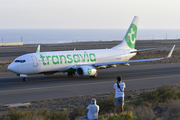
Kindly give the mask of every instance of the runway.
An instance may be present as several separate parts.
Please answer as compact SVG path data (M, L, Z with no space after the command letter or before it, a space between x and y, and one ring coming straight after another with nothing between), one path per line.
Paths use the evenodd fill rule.
M180 63L174 63L169 64L157 64L149 65L129 66L131 67L124 66L115 68L103 69L98 70L98 78L82 77L67 77L67 74L61 73L54 75L46 76L38 75L28 76L28 82L23 82L21 78L17 77L15 74L11 73L5 74L1 74L0 83L0 104L14 103L25 102L29 102L39 100L46 100L77 96L84 95L103 94L101 93L115 92L112 88L115 82L118 75L122 76L123 80L126 84L127 89L126 87L125 91L152 88L158 87L164 84L173 85L180 84Z

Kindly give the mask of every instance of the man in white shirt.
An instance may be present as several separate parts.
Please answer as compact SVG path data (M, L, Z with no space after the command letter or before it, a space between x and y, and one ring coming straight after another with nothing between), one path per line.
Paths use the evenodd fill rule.
M92 99L91 102L91 104L87 107L88 111L87 115L88 119L90 119L97 120L98 118L99 107L96 103L96 99Z
M123 113L124 111L123 107L124 103L124 90L126 86L124 82L122 82L122 77L118 76L117 79L117 83L115 83L113 87L115 91L115 101L114 105L116 106L116 113L119 114L119 110L120 108L120 112Z

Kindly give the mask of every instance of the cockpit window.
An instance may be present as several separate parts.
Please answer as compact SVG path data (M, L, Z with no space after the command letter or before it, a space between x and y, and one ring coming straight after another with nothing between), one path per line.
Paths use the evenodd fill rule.
M15 60L15 62L18 62L23 63L27 61L23 60Z

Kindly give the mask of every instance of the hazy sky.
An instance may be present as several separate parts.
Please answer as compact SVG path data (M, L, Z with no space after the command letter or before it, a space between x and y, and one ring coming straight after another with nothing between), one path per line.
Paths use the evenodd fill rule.
M45 29L43 28L52 29L127 29L129 26L134 16L139 16L139 24L138 29L180 29L180 0L0 0L0 29Z

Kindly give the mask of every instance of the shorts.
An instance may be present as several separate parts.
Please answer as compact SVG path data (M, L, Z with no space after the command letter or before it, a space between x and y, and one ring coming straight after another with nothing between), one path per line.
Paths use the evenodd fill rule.
M124 104L124 97L117 97L119 98L115 98L115 102L114 105L116 106L120 106L118 105L123 106Z

